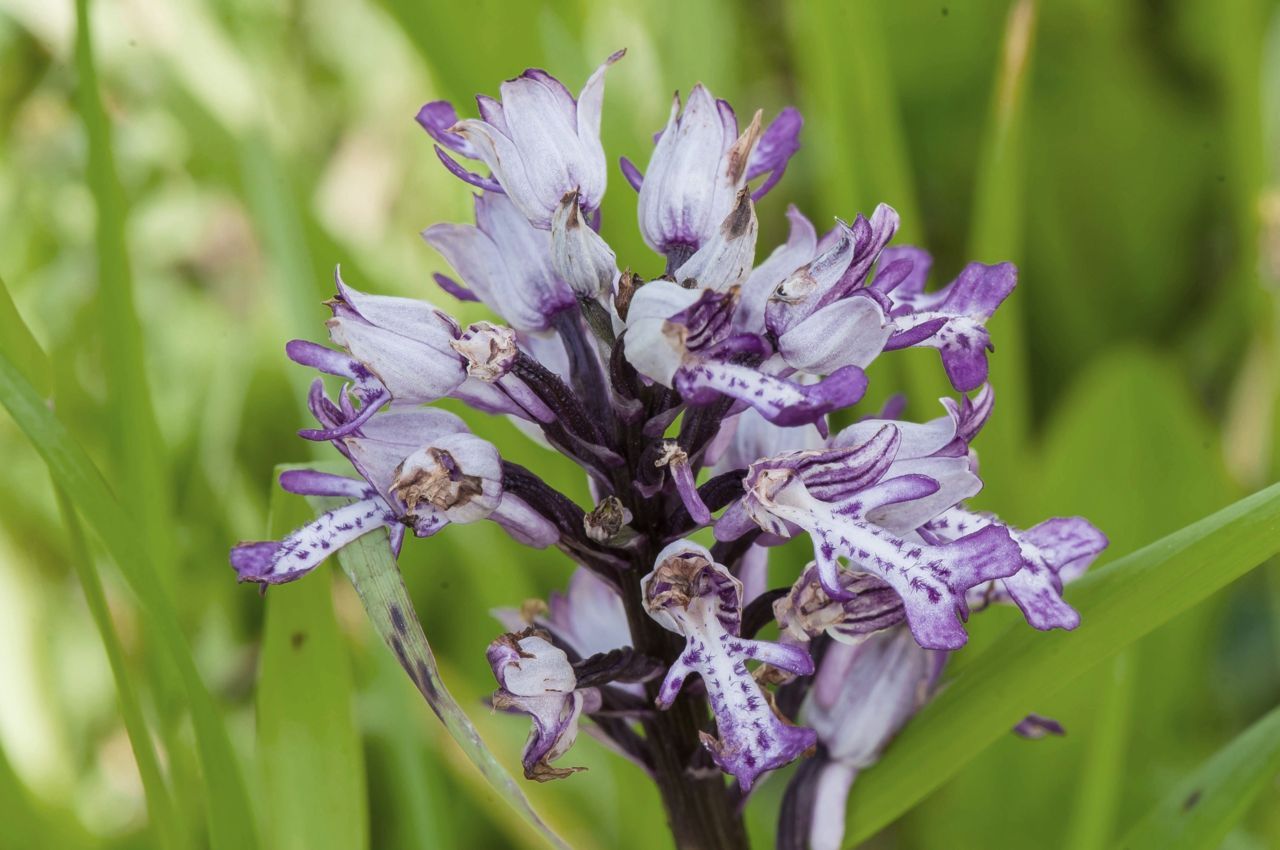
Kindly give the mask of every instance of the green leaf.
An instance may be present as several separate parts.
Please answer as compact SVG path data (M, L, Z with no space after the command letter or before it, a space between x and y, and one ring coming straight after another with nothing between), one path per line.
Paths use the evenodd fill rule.
M78 516L71 500L63 489L55 485L55 496L67 531L68 558L80 582L88 609L100 636L116 688L120 712L130 743L146 798L150 826L158 846L169 848L184 847L186 843L159 762L137 693L131 680L125 653L110 613L100 577L96 569Z
M1056 632L1027 635L1025 624L1015 623L922 711L879 763L861 775L849 800L848 836L852 843L866 839L917 803L1018 722L1043 697L1052 694L1089 669L1245 573L1280 550L1280 485L1274 485L1082 578L1073 586L1072 602L1082 615L1082 627L1071 633Z
M876 4L867 0L820 0L816 2L789 4L787 11L806 115L810 116L806 144L813 143L807 166L821 176L821 222L830 213L849 220L858 210L868 214L880 200L893 206L903 218L900 237L908 241L922 237L923 227L898 107L883 44L884 36ZM850 33L858 33L856 49L851 49Z
M52 370L48 358L20 315L2 278L0 278L0 351L8 352L25 379L42 394L47 395L52 392Z
M266 832L271 848L307 850L358 850L368 846L369 835L363 752L352 704L353 688L348 651L334 614L329 571L324 570L312 580L272 589L268 596L257 689L258 750L264 781ZM277 488L273 491L268 536L276 539L310 520L314 514L305 500Z
M212 699L201 678L173 608L157 582L150 554L137 532L137 518L124 509L82 447L71 436L5 352L0 352L0 401L47 464L57 486L67 492L90 527L100 537L141 604L140 613L144 624L161 645L160 649L178 671L189 705L206 787L205 800L212 846L217 850L251 850L258 845L248 794L225 728Z
M370 665L374 668L368 691L378 696L362 707L361 715L371 756L371 769L381 758L387 793L381 800L374 798L375 816L379 802L384 808L381 837L386 846L407 850L430 850L434 848L463 846L457 835L460 826L458 813L465 810L449 793L446 771L438 770L421 717L421 704L416 690L406 686L402 671L392 656L374 644Z
M75 64L77 76L77 103L88 141L87 181L96 207L96 246L99 322L103 336L102 365L107 384L106 427L111 436L113 475L133 495L129 501L148 543L155 564L165 568L158 577L168 585L174 571L168 568L174 549L169 515L171 502L162 441L145 367L144 336L135 308L126 233L127 208L116 170L111 137L111 127L102 104L94 58L88 0L76 0Z
M445 686L436 662L389 548L385 530L379 530L359 538L339 551L338 560L360 597L375 629L387 644L451 736L493 789L527 821L551 846L565 850L569 846L543 822L512 777L497 760L481 739L477 730ZM331 507L333 500L312 499L314 506L321 510Z
M1099 695L1096 725L1088 741L1084 764L1077 785L1078 791L1072 815L1069 820L1070 828L1065 846L1066 850L1088 850L1109 845L1112 839L1116 815L1123 798L1122 790L1132 712L1134 678L1132 672L1134 649L1114 657L1104 691Z
M1034 0L1018 0L1009 10L991 104L990 116L977 175L967 261L994 263L1006 261L1020 262L1023 254L1023 154L1025 94L1034 47L1037 14ZM1030 414L1030 400L1023 314L1024 291L1014 291L988 323L988 329L999 352L990 358L990 382L998 391L999 413L984 426L984 442L1001 448L983 457L984 501L1000 504L1014 503L1019 497L1018 487L1023 483Z
M1268 787L1280 772L1280 707L1276 707L1215 754L1176 787L1140 821L1131 829L1119 846L1127 850L1207 850L1218 847L1233 827L1248 810L1253 801Z

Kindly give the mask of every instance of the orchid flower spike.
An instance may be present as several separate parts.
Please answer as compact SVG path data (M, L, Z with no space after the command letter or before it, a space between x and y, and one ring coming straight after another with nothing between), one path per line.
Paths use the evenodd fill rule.
M976 444L995 407L988 366L994 349L989 321L1018 281L1013 265L969 263L946 287L926 290L932 259L922 248L894 243L901 220L890 204L847 213L822 234L797 206L786 207L787 239L760 252L762 197L775 190L800 146L801 117L793 107L740 114L701 83L675 98L643 167L621 160L649 256L620 255L601 223L608 165L600 134L606 72L624 53L619 50L597 68L576 96L548 72L530 68L476 101L478 117L462 117L450 102L428 102L417 115L443 165L474 194L474 222L431 225L421 236L439 256L438 288L467 309L465 322L423 297L409 280L397 295L358 291L336 273L327 341L293 340L287 357L316 372L306 403L316 421L299 436L331 447L353 472L288 468L278 482L288 492L326 499L327 511L279 540L240 543L229 555L237 579L262 586L298 580L367 534L398 559L408 538L431 538L456 524L492 521L521 546L553 550L565 568L558 591L493 611L506 630L485 653L498 686L491 705L532 722L521 760L524 777L540 782L578 773L568 756L581 730L655 779L679 846L746 846L740 812L763 777L794 761L779 832L780 847L837 848L850 786L937 690L945 658L968 641L965 622L994 603L1014 603L1034 629L1073 629L1081 622L1066 589L1106 548L1107 538L1084 518L1056 518L1018 529L969 505L983 487ZM922 422L903 419L908 400L889 389L879 411L860 406L871 384L895 373L873 364L907 347L935 348L956 396L942 399L940 415ZM506 419L531 446L495 445L481 419ZM806 536L813 557L802 570L773 555L775 547ZM1029 714L1015 729L1026 736L1061 733L1055 721ZM580 478L572 483L546 456L559 455ZM430 569L472 568L444 557ZM522 558L503 558L502 570L523 570Z

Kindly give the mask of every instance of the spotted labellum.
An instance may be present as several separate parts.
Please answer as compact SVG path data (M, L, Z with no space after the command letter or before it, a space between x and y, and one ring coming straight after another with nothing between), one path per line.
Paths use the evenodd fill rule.
M422 235L453 272L435 276L440 292L398 296L362 293L336 274L326 344L296 339L285 347L289 359L316 372L303 439L329 443L351 466L352 475L292 468L278 482L287 492L338 499L343 503L278 541L241 543L230 554L238 580L266 586L298 580L353 540L373 534L398 558L406 537L430 538L454 524L490 522L519 544L563 553L567 590L494 612L503 630L488 647L495 709L529 719L522 774L537 781L566 779L582 769L572 752L580 729L641 767L657 784L679 847L745 847L741 811L754 788L793 762L778 826L780 847L838 847L849 788L941 685L946 658L966 644L968 617L992 604L1015 604L1034 629L1074 629L1081 620L1063 593L1107 545L1106 538L1083 518L1050 519L1022 530L968 505L982 488L975 444L994 409L987 322L1016 286L1013 265L969 263L952 282L930 289L931 257L920 248L892 244L900 219L886 203L820 233L795 206L786 208L788 238L770 251L758 251L757 203L776 189L799 145L802 118L794 108L746 119L700 84L675 101L646 164L619 163L650 256L619 258L600 230L609 165L599 136L606 77L622 51L602 63L576 94L545 71L530 69L478 99L472 117L443 100L424 105L417 117L446 168L474 190L474 223L432 224ZM942 415L922 422L903 420L904 403L864 410L872 362L908 347L935 348L955 396L941 399ZM580 505L433 403L452 398L483 418L503 416L534 442L521 455L558 454L581 469L594 502ZM1063 730L1028 707L1018 732L1031 737ZM796 537L812 556L798 564L775 548Z

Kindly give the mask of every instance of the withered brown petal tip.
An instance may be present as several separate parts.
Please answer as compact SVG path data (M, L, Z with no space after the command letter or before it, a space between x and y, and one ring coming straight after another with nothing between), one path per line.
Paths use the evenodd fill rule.
M753 218L753 207L751 202L749 189L745 188L738 193L734 208L723 224L724 232L727 239L731 240L740 238L748 232Z

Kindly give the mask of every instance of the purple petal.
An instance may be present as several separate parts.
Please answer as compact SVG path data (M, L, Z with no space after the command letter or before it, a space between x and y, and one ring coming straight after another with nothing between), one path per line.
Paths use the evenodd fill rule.
M1063 583L1070 582L1084 573L1092 562L1109 544L1108 538L1087 520L1080 517L1050 519L1019 533L1021 542L1035 547Z
M459 134L452 132L452 128L458 123L458 116L452 104L446 101L434 101L423 105L416 116L416 120L436 142L469 159L479 159L478 155L474 148Z
M366 366L346 353L332 349L310 341L297 339L286 343L286 355L296 363L316 369L326 374L350 378L362 387L376 385L377 381Z
M624 177L634 190L639 191L643 182L643 175L635 165L626 157L621 157L619 161L619 165Z
M794 384L763 373L750 367L716 362L704 362L680 368L675 374L675 386L690 404L710 404L722 395L737 399L752 407L768 421L784 426L796 426L816 422L830 412L856 403L866 391L867 381L864 371L855 366L843 367L818 383L807 385Z
M709 239L731 208L738 186L721 174L722 159L733 139L732 132L728 137L714 97L700 84L694 87L682 112L678 95L674 98L666 128L658 140L639 190L638 209L640 229L649 247L665 256L676 244L696 249Z
M393 524L397 520L381 498L368 498L328 512L287 536L279 544L263 543L243 544L232 550L231 563L237 572L239 581L267 584L278 584L293 581L312 571L326 558L348 543L370 532ZM268 547L274 547L268 555Z
M231 549L230 554L230 562L241 580L255 580L251 577L266 575L271 568L276 558L276 554L280 547L279 543L275 541L241 543Z
M735 202L717 228L708 235L699 249L675 270L674 277L679 282L695 281L701 287L722 292L744 281L751 272L758 228L754 206L746 189L742 189L738 194Z
M283 471L279 477L280 486L287 492L304 495L366 499L375 495L374 489L365 481L313 470L300 469Z
M579 299L594 299L611 290L618 273L615 253L603 238L584 221L579 192L574 191L565 195L557 206L552 222L552 264L558 277L565 282Z
M436 145L434 149L438 158L448 171L468 184L489 192L504 193L504 188L498 180L469 171L455 160L440 147ZM464 142L468 148L473 148L470 143Z
M436 273L432 276L438 286L448 294L460 301L465 302L479 302L480 300L476 293L446 275L440 273Z
M489 517L501 527L514 539L523 545L540 549L556 544L560 538L560 533L555 524L529 506L525 501L510 493L504 493L498 506Z
M621 595L611 585L584 567L578 567L571 576L566 594L552 593L548 599L549 613L549 625L573 647L583 658L629 645L632 640Z
M663 456L655 464L661 467L667 467L674 481L681 500L694 522L700 526L711 523L711 513L698 492L691 464L687 455L675 441L667 441Z
M1013 728L1014 733L1024 738L1032 740L1040 739L1049 735L1062 736L1066 734L1065 728L1057 720L1033 713L1028 715Z
M899 296L904 295L915 296L923 293L926 281L932 266L932 256L922 249L911 246L885 247L880 255L878 272L869 287L886 294L897 292Z
M878 633L855 645L837 643L830 646L818 669L810 699L806 702L802 716L814 727L831 759L857 769L868 767L876 761L884 748L921 706L933 690L947 654L920 648L907 630L899 628ZM843 812L844 800L831 800Z
M844 366L867 367L882 351L893 330L884 312L873 299L853 297L822 307L793 326L778 338L778 351L790 367L812 374L829 374Z
M946 324L947 319L943 317L936 317L895 332L887 342L883 350L888 351L897 350L918 345L938 332Z
M297 434L302 438L314 441L328 441L342 438L357 431L369 420L387 403L392 399L391 394L384 390L367 400L358 415L354 416L335 426L321 429L300 429Z
M803 119L799 111L793 107L785 107L764 132L748 160L745 177L747 182L769 172L769 177L753 193L753 200L760 200L780 180L790 159L800 149L799 134L803 124Z

